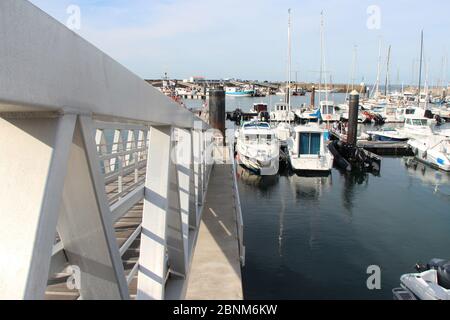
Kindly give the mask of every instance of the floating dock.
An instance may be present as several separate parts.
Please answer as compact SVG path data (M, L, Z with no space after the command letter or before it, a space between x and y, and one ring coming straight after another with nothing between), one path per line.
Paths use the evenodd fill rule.
M406 141L402 142L393 142L377 141L361 140L357 140L357 146L366 149L366 150L381 156L412 156L413 154L409 146ZM338 140L345 140L341 135L333 131L330 131L331 137Z

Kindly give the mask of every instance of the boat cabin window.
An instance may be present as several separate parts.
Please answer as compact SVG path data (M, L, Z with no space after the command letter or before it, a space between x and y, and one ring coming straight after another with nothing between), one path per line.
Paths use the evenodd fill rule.
M270 144L274 138L273 135L269 134L248 134L246 135L245 136L245 142L248 143L259 143L261 144L266 143Z
M319 155L320 153L321 141L321 134L319 133L300 133L299 136L300 136L299 143L299 154L302 155Z
M426 126L427 124L427 120L425 119L412 119L412 124L418 126Z
M405 115L406 114L410 115L415 113L415 110L413 109L406 109L405 111Z
M334 114L334 106L329 105L325 105L323 106L322 107L322 113L325 114Z

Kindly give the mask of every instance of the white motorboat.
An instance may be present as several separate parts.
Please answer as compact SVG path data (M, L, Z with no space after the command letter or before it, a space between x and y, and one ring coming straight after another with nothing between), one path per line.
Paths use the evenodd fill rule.
M417 117L418 118L406 118L405 121L404 126L405 127L396 129L400 133L412 139L419 138L432 135L433 133L431 126L429 124L428 120L430 119Z
M261 175L274 175L278 173L279 163L279 143L275 132L268 123L264 122L250 121L252 122L245 122L237 134L237 143L236 148L240 162L247 168Z
M302 121L313 122L318 122L321 116L320 111L319 109L308 108L304 107L305 108L299 108L294 111L296 116Z
M439 259L433 259L425 266L416 265L418 271L417 273L413 273L402 275L400 279L400 283L401 287L393 290L394 299L399 300L450 300L450 261Z
M450 123L447 123L434 127L434 132L439 135L447 137L450 137Z
M287 144L288 139L291 137L292 133L292 129L291 125L285 122L280 122L275 128L274 126L275 133L276 131L276 136L281 145L282 146L286 146Z
M295 114L293 111L289 110L288 104L284 103L278 103L277 102L270 113L270 117L271 121L278 122L294 122L295 120Z
M412 139L408 141L408 145L412 148L414 154L417 159L435 168L440 169L446 171L450 171L450 138L440 135L434 134L429 136Z
M370 140L375 141L385 141L389 142L398 141L406 141L410 138L397 130L393 128L390 128L386 127L379 130L373 131L369 131L365 132L369 135Z
M326 122L333 121L339 121L341 117L341 113L339 112L339 108L335 105L333 101L321 101L320 104L320 110L322 121Z
M334 158L328 148L327 142L328 138L328 131L319 127L317 124L310 124L306 125L302 125L294 127L294 136L289 139L288 140L289 161L292 167L296 171L307 171L322 172L330 171L332 168Z

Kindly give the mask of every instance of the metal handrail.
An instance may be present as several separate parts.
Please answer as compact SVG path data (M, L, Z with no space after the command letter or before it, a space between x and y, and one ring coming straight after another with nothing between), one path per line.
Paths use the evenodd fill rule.
M242 266L245 266L245 256L244 233L244 224L242 212L239 192L237 180L237 171L235 158L234 153L235 155L234 146L234 140L229 146L230 160L232 164L233 185L234 187L234 198L235 202L236 218L238 234L239 247L239 251L241 263Z

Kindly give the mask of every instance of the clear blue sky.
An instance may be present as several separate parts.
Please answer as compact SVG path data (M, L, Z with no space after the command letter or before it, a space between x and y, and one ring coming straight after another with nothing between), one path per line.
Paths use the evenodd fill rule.
M287 9L292 7L293 31L293 70L298 70L298 80L317 81L320 63L319 38L320 13L323 9L325 15L326 69L333 73L334 82L349 82L353 47L358 46L357 83L364 77L369 84L376 79L379 38L383 40L383 56L385 61L387 45L392 45L391 79L395 84L399 75L400 81L410 82L412 78L413 60L418 61L420 29L425 29L425 58L429 66L429 82L435 83L442 73L442 59L450 49L450 0L375 0L229 0L225 1L199 0L32 0L33 3L65 24L69 16L66 11L70 4L78 5L81 10L81 29L78 33L143 78L159 78L166 70L172 78L187 78L193 75L204 76L208 78L234 78L268 80L284 80L286 76L287 36ZM380 7L380 29L371 29L366 26L370 16L366 11L371 4Z

